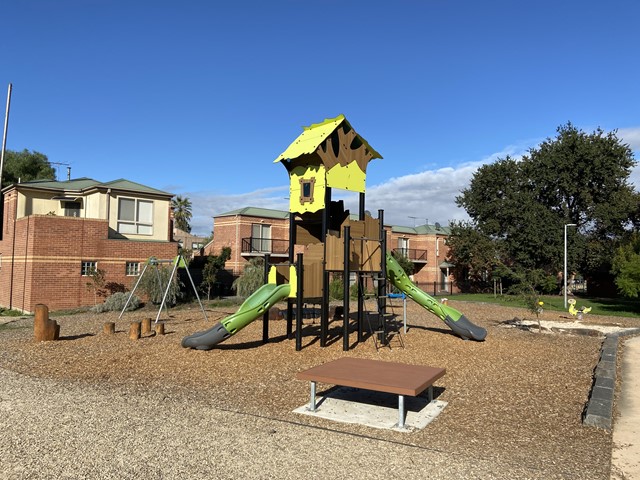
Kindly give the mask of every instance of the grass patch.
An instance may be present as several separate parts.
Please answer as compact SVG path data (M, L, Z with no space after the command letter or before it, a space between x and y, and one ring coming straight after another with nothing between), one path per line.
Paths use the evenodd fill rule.
M615 298L611 299L594 297L590 297L583 295L577 295L569 297L576 299L576 308L586 307L592 309L589 315L600 315L630 317L640 317L640 302L624 299ZM506 295L496 297L492 294L456 294L451 296L451 299L462 301L489 303L510 307L527 308L527 305L522 297ZM563 312L569 312L564 307L564 296L553 295L539 297L544 303L543 309L547 310Z
M17 310L9 309L3 308L5 307L0 307L0 316L15 317L23 316L26 315Z

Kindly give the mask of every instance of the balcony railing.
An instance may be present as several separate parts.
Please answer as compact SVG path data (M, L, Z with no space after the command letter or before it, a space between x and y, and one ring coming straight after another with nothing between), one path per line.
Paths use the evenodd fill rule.
M403 256L414 262L421 263L427 263L427 250L418 249L396 248L392 250L394 254Z
M247 237L242 239L241 252L244 255L253 255L266 254L282 256L288 256L289 252L289 241L284 239L276 239L253 237Z

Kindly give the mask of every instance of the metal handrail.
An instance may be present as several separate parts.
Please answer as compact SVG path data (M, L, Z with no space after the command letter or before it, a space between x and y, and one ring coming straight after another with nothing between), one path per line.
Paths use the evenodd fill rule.
M400 248L396 248L392 250L394 254L403 256L407 258L412 261L422 261L427 262L427 250L419 249Z
M258 253L281 254L289 254L289 241L284 239L279 239L255 237L247 237L242 238L241 249L241 253Z

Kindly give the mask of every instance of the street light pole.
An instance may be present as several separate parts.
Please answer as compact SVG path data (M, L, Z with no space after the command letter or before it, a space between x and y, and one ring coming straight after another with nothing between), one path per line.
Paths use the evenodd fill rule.
M567 310L567 227L574 227L578 224L564 224L564 274L563 278L564 286L564 309Z

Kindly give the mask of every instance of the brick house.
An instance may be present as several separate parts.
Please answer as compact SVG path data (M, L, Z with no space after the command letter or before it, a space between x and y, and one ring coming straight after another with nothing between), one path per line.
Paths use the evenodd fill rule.
M225 268L235 276L239 276L251 258L267 253L271 254L271 261L275 263L279 261L288 262L289 250L289 212L253 207L247 207L220 214L214 217L214 239L207 247L205 254L218 255L224 247L231 247L231 258L226 263Z
M273 263L288 261L289 249L289 212L284 211L250 207L246 207L214 216L214 239L206 248L205 254L218 255L224 246L231 247L232 257L226 264L226 268L236 277L241 274L246 264L251 258L269 253ZM450 273L451 264L445 262L449 249L445 242L450 230L437 224L412 227L386 225L387 239L387 250L403 254L414 263L413 281L425 291L434 294L457 291Z
M54 310L94 305L94 294L88 286L92 269L101 269L105 274L105 280L130 288L143 268L143 263L151 256L161 259L171 259L177 255L177 244L172 239L170 208L171 194L123 179L102 183L89 178L64 181L34 181L11 185L2 189L3 198L2 237L0 241L0 306L32 313L36 304L42 303Z
M191 258L200 254L205 245L204 246L205 237L199 236L185 231L178 228L174 224L173 233L173 240L178 243L179 247L191 252L190 254Z

